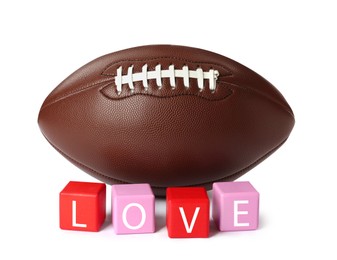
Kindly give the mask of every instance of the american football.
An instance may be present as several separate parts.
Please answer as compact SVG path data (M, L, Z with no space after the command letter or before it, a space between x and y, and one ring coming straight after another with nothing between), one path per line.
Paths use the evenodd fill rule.
M83 66L60 83L47 97L43 103L38 116L38 124L44 136L53 147L67 159L81 169L99 180L108 184L129 183L149 183L157 196L165 196L166 188L176 186L202 186L209 190L214 182L235 180L260 163L278 149L288 138L295 124L294 114L284 97L272 84L252 70L235 61L216 53L196 48L171 45L147 45L123 50L100 57Z

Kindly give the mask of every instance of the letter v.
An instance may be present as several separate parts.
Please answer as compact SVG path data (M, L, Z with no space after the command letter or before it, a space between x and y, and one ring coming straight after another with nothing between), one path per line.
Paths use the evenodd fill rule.
M183 207L179 207L180 213L182 217L185 228L187 233L191 233L193 230L194 225L200 209L200 207L196 207L196 208L193 215L192 220L190 224L190 226L187 221L187 220Z

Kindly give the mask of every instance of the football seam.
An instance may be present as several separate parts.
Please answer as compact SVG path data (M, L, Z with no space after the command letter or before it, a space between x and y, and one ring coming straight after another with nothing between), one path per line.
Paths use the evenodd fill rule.
M103 86L99 90L103 96L109 99L119 101L117 100L122 100L130 97L139 95L144 96L148 96L150 97L163 99L166 98L173 98L183 96L193 96L204 99L211 102L216 101L220 101L225 99L232 95L234 92L234 90L230 88L228 88L229 93L227 95L219 97L220 98L209 98L201 95L200 92L195 94L191 93L183 93L171 95L164 96L157 95L150 93L136 93L115 98L107 95L103 92L103 88L104 89L111 86ZM219 84L223 84L226 82L222 82L218 81Z
M196 65L201 64L206 65L210 65L210 68L214 68L211 66L217 66L221 68L226 71L227 74L221 76L224 77L232 76L233 74L231 70L227 68L222 65L216 63L204 62L198 62L173 56L162 56L160 57L144 59L124 59L111 63L104 68L102 73L101 74L101 75L106 76L116 76L116 74L112 73L105 73L109 68L119 63L130 62L145 62L158 60L165 59L172 59L188 63L191 63Z
M93 84L81 87L81 88L74 91L69 92L61 96L56 99L42 105L41 110L41 111L47 107L52 105L62 100L70 97L79 93L87 91L91 89L100 85L103 85L99 90L102 95L107 98L113 100L121 100L132 96L141 95L153 97L158 98L171 98L179 96L193 96L197 97L202 98L209 101L218 101L226 99L234 93L234 89L228 88L228 89L231 93L228 94L217 99L217 98L212 99L210 98L205 97L197 93L195 94L189 94L191 93L183 94L179 94L167 96L161 96L153 94L139 93L137 93L118 98L114 98L106 95L106 94L102 92L103 89L110 86L114 81L114 79L109 79L102 81L93 83ZM226 84L231 85L237 87L236 85L227 83L219 80L218 83L221 84Z
M243 88L245 91L253 93L262 97L267 100L271 101L274 104L279 106L285 111L294 119L294 114L291 108L287 105L283 103L278 101L277 99L273 98L268 95L264 94L263 92L259 91L258 90L243 86L235 85L235 86L239 88Z
M42 105L41 110L47 107L60 101L69 97L88 90L92 88L97 87L97 85L106 84L111 84L112 79L106 79L101 81L93 83L89 85L85 85L73 91L67 92L67 93L62 95L56 99L53 100L47 103ZM102 87L102 88L106 87L106 85Z
M224 66L217 63L203 62L198 62L187 59L180 58L175 56L163 56L159 57L144 59L124 59L111 63L105 67L101 75L106 76L111 76L115 77L117 75L114 73L105 73L107 70L117 64L127 62L145 62L158 60L163 59L172 59L181 61L194 64L196 65L201 64L210 66L210 68L215 68L212 66L217 66L221 68L226 71L227 74L223 75L221 73L218 79L219 84L221 82L243 88L250 91L251 92L256 93L262 96L276 104L280 105L283 108L294 118L294 114L290 107L274 98L267 95L258 90L248 87L242 86L224 81L226 77L234 77L234 73L228 68ZM241 66L243 66L255 74L255 76L262 78L259 74L254 71L251 70L243 65L239 63L238 64ZM231 60L232 62L237 63L237 62ZM205 98L208 100L212 100L213 99L209 99ZM105 94L101 93L104 95L108 98ZM117 100L117 97L116 99L112 98L112 99ZM115 82L115 80L112 81ZM125 96L128 97L130 96Z
M232 88L227 89L232 92L225 96L218 99L212 99L195 94L183 94L168 96L159 96L152 94L138 93L131 95L119 98L113 98L108 96L101 91L105 88L110 84L114 83L114 79L110 79L97 82L90 85L81 87L81 88L63 95L54 100L42 105L41 111L47 107L69 97L88 90L97 86L101 84L106 84L99 89L100 93L107 98L113 100L121 100L132 96L139 95L144 95L159 98L171 98L179 96L194 96L202 98L209 101L217 101L225 99L232 95L234 92ZM289 113L294 120L294 115L291 109L274 99L269 97L268 95L265 95L259 91L257 91L248 87L238 85L219 80L218 83L227 84L238 88L242 88L245 90L259 95L282 107L285 111Z
M217 101L225 99L229 96L233 94L233 89L228 88L232 93L218 99L212 99L196 94L181 94L169 96L159 96L152 94L138 93L118 98L113 98L108 96L101 91L105 88L110 84L114 83L114 79L109 79L104 80L80 87L80 88L62 95L56 99L42 105L41 110L49 106L69 97L88 90L97 86L97 85L104 84L99 90L103 96L109 99L114 100L120 100L136 95L145 95L153 97L162 98L171 98L179 96L194 96L202 98L209 101ZM282 107L285 111L289 113L294 120L294 116L293 111L289 107L273 98L270 97L254 89L247 87L238 85L221 80L220 76L218 82L220 84L225 84L244 89L245 90L259 95ZM229 77L233 76L233 73L226 76Z
M284 144L287 141L288 137L283 140L283 141L254 162L242 169L232 174L225 177L207 182L197 184L187 185L183 185L181 186L189 187L204 186L209 185L215 182L217 182L233 180L234 175L239 177L253 168L268 157ZM62 155L70 161L74 163L76 165L77 164L91 172L106 179L112 180L115 184L119 183L120 184L132 184L132 183L124 181L108 176L97 171L84 164L79 162L66 154L59 149L53 144L45 137L48 142ZM157 186L151 185L151 187L152 187L159 190L165 189L168 187Z

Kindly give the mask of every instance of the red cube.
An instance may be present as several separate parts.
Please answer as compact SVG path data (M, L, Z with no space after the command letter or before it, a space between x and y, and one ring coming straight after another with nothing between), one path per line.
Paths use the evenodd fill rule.
M102 183L78 182L70 181L60 193L60 228L68 230L93 231L98 231L104 222L106 217L106 185Z
M210 202L205 188L201 187L171 187L167 188L166 201L167 212L166 221L169 237L174 238L207 238L209 235L209 208Z

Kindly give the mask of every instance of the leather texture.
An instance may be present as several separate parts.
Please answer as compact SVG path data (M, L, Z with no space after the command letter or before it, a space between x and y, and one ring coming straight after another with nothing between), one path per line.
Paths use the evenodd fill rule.
M73 73L51 92L42 105L38 119L39 126L46 139L65 157L87 173L108 184L123 183L150 183L156 195L165 196L166 187L177 186L203 186L210 190L214 181L230 181L235 180L271 154L285 142L292 130L295 122L293 112L282 94L265 79L246 67L224 56L204 50L189 47L169 45L148 45L124 50L103 56L89 63ZM154 70L159 63L164 70L171 65L181 69L184 65L193 70L201 68L205 71L212 69L219 70L215 92L210 91L206 79L203 91L198 88L197 79L189 79L189 89L184 86L182 78L176 78L176 87L172 88L168 78L162 79L162 87L158 87L155 79L148 80L149 88L145 89L141 81L134 82L134 91L130 90L127 84L123 84L121 94L116 91L115 77L118 69L122 65L123 75L128 73L128 68L133 65L133 72L141 72L144 64L148 64L148 70Z

